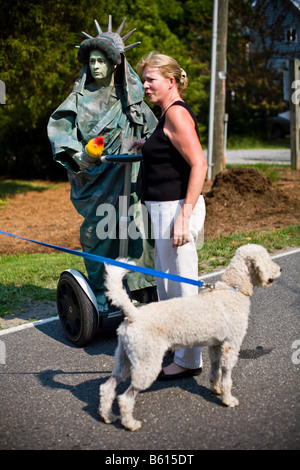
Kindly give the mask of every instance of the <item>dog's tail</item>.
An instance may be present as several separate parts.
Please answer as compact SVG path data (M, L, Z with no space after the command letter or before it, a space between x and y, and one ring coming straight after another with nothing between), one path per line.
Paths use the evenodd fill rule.
M132 302L123 284L123 278L128 271L127 269L116 266L110 265L105 264L106 273L106 277L105 286L107 290L107 297L111 300L112 304L122 309L125 317L133 319L137 311L137 309ZM117 260L128 263L128 261L120 258ZM131 262L130 264L135 264Z

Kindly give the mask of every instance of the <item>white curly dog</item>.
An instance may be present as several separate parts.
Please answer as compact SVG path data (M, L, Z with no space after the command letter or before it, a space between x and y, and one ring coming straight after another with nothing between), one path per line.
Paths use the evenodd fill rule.
M267 287L280 275L281 269L271 258L266 250L260 245L249 244L239 248L220 280L213 289L206 290L196 296L166 300L145 305L137 308L131 301L121 281L127 270L113 266L106 266L107 275L106 280L107 294L112 303L123 310L125 319L118 329L118 344L115 355L115 362L111 377L100 388L100 414L106 423L111 423L119 419L112 411L112 405L116 395L116 386L131 374L131 383L128 389L118 397L122 425L133 432L141 427L141 422L133 418L133 409L138 392L149 388L156 379L161 370L163 358L166 351L183 347L208 346L211 365L210 380L213 393L221 395L222 402L229 407L236 407L239 402L231 393L232 382L231 373L238 360L239 351L247 329L250 310L250 299L254 286Z

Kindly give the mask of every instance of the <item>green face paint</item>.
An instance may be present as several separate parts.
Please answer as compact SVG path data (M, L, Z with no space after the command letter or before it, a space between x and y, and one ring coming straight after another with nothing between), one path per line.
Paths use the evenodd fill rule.
M111 84L112 79L112 75L115 67L105 56L105 55L98 50L92 50L90 54L89 61L89 65L91 73L93 77L99 85L107 86L107 85Z

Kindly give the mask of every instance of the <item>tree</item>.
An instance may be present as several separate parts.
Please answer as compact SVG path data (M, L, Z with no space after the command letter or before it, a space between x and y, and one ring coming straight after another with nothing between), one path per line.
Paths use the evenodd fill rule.
M52 163L52 156L46 132L46 127L50 115L69 93L80 71L81 67L77 60L77 51L74 46L79 44L84 38L81 33L82 30L92 35L96 35L94 19L98 20L102 28L106 28L109 13L114 12L113 19L114 29L120 24L124 17L128 17L128 24L124 30L124 34L135 26L138 30L132 38L143 43L140 47L128 53L129 62L134 66L142 55L154 49L175 56L190 77L190 97L192 102L199 111L198 100L204 98L203 85L196 74L201 66L198 60L194 62L191 55L187 54L186 42L181 40L170 28L166 20L166 9L162 0L155 0L150 4L144 0L120 3L116 0L97 0L92 3L86 0L75 0L68 2L53 0L42 0L14 1L2 0L0 52L1 78L6 84L6 105L0 108L1 125L0 132L1 151L0 172L24 177L65 176L65 172L56 164ZM172 5L173 19L179 25L184 3L193 5L196 1L184 2L173 0Z
M281 110L285 107L282 95L282 72L270 67L270 60L275 52L275 40L282 29L277 26L283 18L279 16L276 21L270 28L266 28L266 2L257 2L255 9L252 0L230 0L228 42L228 68L227 81L228 91L227 110L229 114L229 127L234 134L243 132L248 134L255 133L266 135L266 117ZM253 43L256 36L256 45ZM234 99L230 98L233 93Z
M133 68L143 55L153 49L175 57L188 75L189 85L186 91L186 99L195 113L198 121L202 143L207 139L208 118L213 0L154 0L150 3L145 0L125 1L113 0L74 0L70 2L59 0L2 0L0 22L0 79L6 83L6 105L0 106L0 173L29 178L34 177L66 177L65 170L52 161L52 155L46 132L47 123L51 114L70 92L81 68L77 60L77 52L75 48L84 38L80 31L85 31L92 35L96 34L94 19L97 19L102 28L106 27L109 13L113 13L113 29L120 25L124 17L128 18L124 28L124 35L134 27L138 30L132 37L132 42L141 41L142 45L128 52L127 57ZM229 132L247 132L253 128L254 114L258 112L263 116L282 108L281 91L281 76L275 71L270 72L268 63L272 50L272 41L261 41L265 46L260 52L249 48L251 30L257 27L260 35L267 34L262 26L264 10L254 9L252 0L229 0L227 60L227 88L235 94L235 101L227 99L226 111L230 114ZM274 37L275 30L268 37Z
M72 86L71 71L75 67L76 57L74 46L76 38L70 27L70 22L78 23L78 17L67 2L63 3L54 1L21 1L9 2L5 0L2 3L3 13L0 24L2 35L0 42L1 79L5 81L7 93L7 105L1 108L1 127L0 131L1 149L0 170L23 176L41 176L49 166L49 152L46 131L46 124L50 109L56 105L56 99L61 99ZM63 22L64 18L68 18L69 22Z

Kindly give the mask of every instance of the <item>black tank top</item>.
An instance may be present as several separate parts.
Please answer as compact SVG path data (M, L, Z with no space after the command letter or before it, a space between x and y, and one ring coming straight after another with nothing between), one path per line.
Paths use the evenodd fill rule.
M165 113L161 118L154 132L143 146L142 153L144 158L142 166L143 170L143 186L144 200L155 201L167 201L184 199L186 195L190 173L190 166L184 158L173 145L163 130L165 122ZM189 111L195 123L195 128L200 141L198 126L195 117L189 106L184 101L176 101L170 106L178 105L182 106Z

